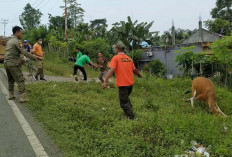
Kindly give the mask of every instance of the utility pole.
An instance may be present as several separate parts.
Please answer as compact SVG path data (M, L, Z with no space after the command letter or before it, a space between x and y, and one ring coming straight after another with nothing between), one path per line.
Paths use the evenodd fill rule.
M68 25L67 27L68 23L67 18L68 18L67 11L67 0L65 0L65 40L67 43L68 39Z
M8 24L8 20L4 19L3 18L1 23L4 25L4 38L5 36L5 26Z

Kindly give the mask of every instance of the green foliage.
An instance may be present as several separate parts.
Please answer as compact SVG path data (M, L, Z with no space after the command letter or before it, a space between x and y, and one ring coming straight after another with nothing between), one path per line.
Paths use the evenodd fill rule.
M50 30L54 29L52 30L62 29L63 33L65 29L65 17L63 16L52 16L50 13L49 16L49 30ZM72 25L73 21L69 18L68 19L68 29L71 29L73 24Z
M196 30L190 31L192 30L186 29L187 30L183 29L178 28L178 29L175 30L176 44L180 44L186 39L190 37ZM172 35L171 30L172 32L171 28L169 31L165 31L160 37L160 39L158 43L156 44L161 45L172 45Z
M158 34L157 32L151 32L149 31L151 27L153 24L153 22L149 23L146 22L138 23L138 21L132 22L131 18L129 15L127 19L128 20L127 22L123 21L118 22L114 24L113 23L113 28L110 30L116 33L119 40L123 42L129 50L132 50L132 44L134 49L137 49L141 47L140 44L144 41L151 45L154 44L155 39Z
M212 17L216 19L217 18L225 19L226 20L230 21L232 16L232 7L231 9L232 4L232 0L217 0L216 3L216 7L212 9L211 13Z
M216 7L212 9L211 13L212 17L215 20L207 20L205 23L206 27L211 31L225 35L230 35L232 30L231 18L232 16L232 7L231 9L232 4L232 0L217 0L216 5Z
M89 57L92 59L96 59L98 55L99 51L100 52L107 58L109 59L113 56L109 53L110 51L110 47L108 43L107 44L105 40L101 38L98 38L93 40L88 41L84 41L84 42L80 44L78 43L76 43L75 47L78 47L85 51L89 52ZM72 51L74 52L74 50ZM74 55L76 54L72 54Z
M38 37L43 39L43 45L47 46L48 41L47 38L48 31L46 26L44 25L42 25L37 28L33 28L29 30L25 30L24 33L23 39L29 40L30 44L34 45L33 44L37 41L36 40Z
M40 9L36 9L31 6L30 3L27 3L22 14L21 14L19 19L21 24L25 30L32 30L30 29L36 28L38 27L40 23L40 19L43 14L38 10Z
M67 2L67 6L68 16L70 17L68 17L72 23L72 28L76 28L76 27L78 23L82 23L84 21L83 19L85 10L81 7L81 4L79 4L78 5L77 0L66 0ZM65 9L65 6L64 6L59 7Z
M93 38L97 38L101 37L102 38L106 37L107 33L107 25L108 27L107 22L107 20L105 19L96 19L92 21L90 21L90 27L93 32Z
M164 76L167 70L166 71L165 65L159 60L158 59L151 61L149 64L149 68L151 69L151 73L155 75L156 76L160 77Z
M211 47L212 50L215 54L216 59L215 57L215 59L220 63L225 64L232 65L232 36L226 36L226 37L220 40L214 42Z
M228 80L228 77L231 77L232 59L232 36L226 36L226 37L220 40L214 42L211 46L212 50L214 53L214 57L212 58L212 62L218 63L220 67L223 67L217 70L222 73L222 78L224 81L226 87L229 83L231 86L232 79Z
M128 55L128 56L132 58L136 67L137 68L138 68L139 62L142 58L143 50L134 50L126 54Z
M63 53L65 57L67 57L65 53L67 53L68 43L66 42L62 42L58 40L56 36L48 36L48 40L49 44L48 46L49 50L55 52L59 53Z
M134 122L127 119L119 105L119 101L117 95L118 90L113 88L106 90L102 90L100 84L92 83L85 84L69 83L57 83L53 82L33 84L28 85L28 94L31 102L26 104L51 137L66 157L87 156L93 156L100 157L104 156L127 157L155 156L156 157L173 156L177 154L185 154L185 151L189 149L191 140L195 140L207 147L211 145L210 156L229 156L232 154L231 147L232 131L231 116L226 119L214 116L208 112L207 104L195 102L193 109L190 104L183 101L191 96L190 95L184 96L184 91L191 88L191 79L176 79L172 80L154 79L152 78L148 80L140 79L135 79L134 89L130 98L137 118ZM223 112L229 115L232 115L232 93L222 88L216 88L218 96L218 104ZM226 131L224 125L228 128Z
M218 18L214 20L208 20L204 22L206 27L210 30L209 31L215 32L218 33L225 35L229 35L231 34L232 26L230 21L223 19Z
M174 53L178 53L181 54L177 56L175 60L178 64L179 69L183 71L184 75L189 75L189 71L192 67L192 63L194 54L193 49L195 49L195 46L192 46L188 47L183 47L179 50Z

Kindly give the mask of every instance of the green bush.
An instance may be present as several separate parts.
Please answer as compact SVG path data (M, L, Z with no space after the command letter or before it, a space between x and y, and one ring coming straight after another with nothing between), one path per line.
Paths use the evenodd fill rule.
M151 73L155 75L156 76L160 77L165 75L166 71L165 65L159 60L157 59L155 60L154 60L149 63L149 68L151 69Z
M101 38L98 38L93 40L87 41L85 41L81 43L75 43L75 45L72 50L72 55L76 57L75 48L78 47L83 51L85 51L89 52L89 55L91 59L96 60L98 56L98 54L100 51L103 55L104 56L108 59L109 59L114 55L110 53L111 51L111 49L109 45L105 40Z
M141 50L134 50L126 54L128 55L128 56L132 58L137 69L138 67L140 59L141 61L143 51Z

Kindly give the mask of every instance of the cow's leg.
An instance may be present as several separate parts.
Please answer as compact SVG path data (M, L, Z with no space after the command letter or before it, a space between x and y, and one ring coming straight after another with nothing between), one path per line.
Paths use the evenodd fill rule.
M191 101L191 105L193 108L193 101L195 100L196 94L197 96L196 90L192 90L192 97L190 99L186 99L186 103L187 101Z
M192 108L193 106L193 104L196 97L196 90L194 90L193 95L190 99L191 103Z

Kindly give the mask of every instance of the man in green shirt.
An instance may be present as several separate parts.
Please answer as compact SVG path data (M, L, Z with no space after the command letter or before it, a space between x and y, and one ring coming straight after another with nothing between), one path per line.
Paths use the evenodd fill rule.
M77 55L76 60L76 61L83 55L79 48L76 48Z
M83 55L79 48L77 46L76 51L77 54L76 59L76 63L78 59ZM83 78L83 76L80 70L80 77ZM77 81L77 78L74 74L74 76ZM74 66L75 68L75 63Z
M18 85L20 97L20 102L23 103L29 100L26 98L25 79L21 69L22 61L20 57L21 54L30 59L36 61L37 59L39 60L43 60L43 57L35 56L29 53L23 48L23 43L19 40L23 37L22 33L23 31L21 27L17 26L16 26L12 29L14 36L7 42L6 47L6 56L4 62L4 67L5 67L8 79L9 93L9 100L13 100L15 98L14 95L14 83L16 82Z
M84 80L86 81L87 79L87 75L85 70L84 67L85 64L89 64L97 68L97 66L91 62L90 58L88 56L88 52L86 52L84 56L83 54L75 63L74 67L74 71L73 75L74 75L76 81L78 81L77 77L76 73L77 75L77 70L80 70L84 76Z

